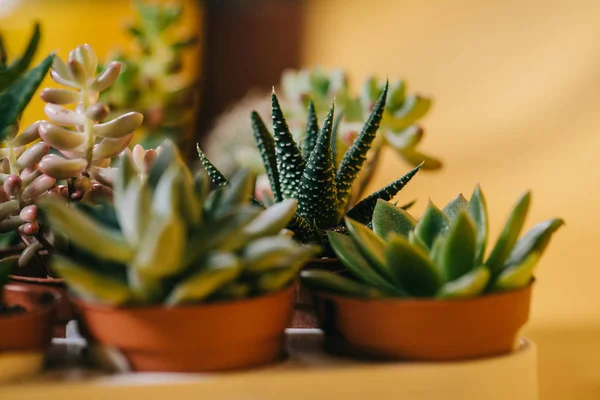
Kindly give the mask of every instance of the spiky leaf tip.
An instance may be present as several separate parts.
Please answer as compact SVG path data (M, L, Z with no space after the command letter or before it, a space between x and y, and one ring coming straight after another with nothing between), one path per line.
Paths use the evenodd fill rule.
M213 165L203 152L202 152L198 143L196 147L200 159L203 165L209 176L214 183L219 186L225 186L228 182L227 178L219 171L217 167Z
M275 200L278 202L282 200L279 179L279 174L277 168L277 157L276 157L274 140L272 136L269 132L265 124L260 116L256 111L252 111L251 116L253 134L265 168Z
M385 107L388 89L388 81L387 80L384 88L372 111L359 136L345 154L340 165L336 178L336 182L338 190L338 201L340 208L345 208L349 198L352 186L362 167L367 158L367 154L371 147L373 141L379 128Z
M290 131L275 92L272 92L272 119L274 132L275 146L277 161L277 168L279 175L281 193L283 198L295 198L298 190L305 166L305 162L299 149Z

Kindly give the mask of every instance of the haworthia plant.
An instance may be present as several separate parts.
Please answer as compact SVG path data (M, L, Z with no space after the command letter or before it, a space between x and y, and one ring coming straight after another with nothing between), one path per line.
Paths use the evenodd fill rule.
M341 163L337 166L334 159L334 146L335 112L332 106L320 130L313 111L309 110L309 117L307 123L307 141L302 148L294 140L275 93L272 94L272 112L274 135L270 134L258 113L252 113L252 124L256 141L271 185L275 202L293 198L298 200L298 211L289 227L301 241L328 243L326 231L345 231L342 218L347 214L364 223L369 222L377 199L390 200L408 183L421 167L421 164L403 176L352 207L350 199L350 191L367 158L367 154L376 137L386 103L388 89L386 85L357 139L344 155ZM226 178L198 147L199 156L212 181L220 186L228 183Z
M204 173L194 177L182 160L175 146L166 142L145 179L139 179L130 152L120 155L118 174L114 187L114 204L70 206L61 201L47 200L39 205L55 235L65 238L68 244L57 247L51 267L63 278L70 289L83 299L111 305L164 304L169 306L217 300L246 298L280 290L293 282L301 265L319 252L317 247L297 244L288 236L279 234L293 218L297 205L295 200L286 200L265 210L249 203L254 181L247 171L242 170L233 177L230 185L209 192L209 179Z
M562 219L555 218L537 224L527 233L519 238L527 213L530 195L526 193L519 201L512 212L501 235L486 260L484 256L487 242L488 224L487 206L481 189L477 185L469 201L460 194L441 210L430 203L421 219L417 221L406 211L382 200L378 201L373 214L372 222L373 230L348 217L345 221L350 235L346 236L335 232L328 233L331 246L348 270L349 275L345 276L325 271L303 271L302 276L303 282L314 289L328 291L354 297L413 297L468 298L486 293L524 288L532 281L535 266L541 257L555 231L564 223Z

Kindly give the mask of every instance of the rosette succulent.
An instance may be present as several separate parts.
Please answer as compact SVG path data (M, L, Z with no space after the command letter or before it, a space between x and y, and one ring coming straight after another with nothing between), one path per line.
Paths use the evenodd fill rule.
M230 185L209 193L209 178L202 173L194 178L172 144L166 142L145 179L137 179L134 162L129 152L121 155L114 190L114 204L92 206L80 203L68 205L60 201L46 200L41 205L44 215L55 233L66 239L67 245L57 247L51 266L65 281L71 290L84 299L112 305L163 304L174 305L224 299L242 298L280 290L295 280L299 267L319 251L316 247L297 244L289 236L279 234L295 214L296 202L292 199L265 209L250 204L253 182L248 172L241 171L233 177Z
M364 83L359 95L354 96L345 73L340 70L324 71L320 69L306 69L284 71L280 85L280 100L291 132L296 142L302 145L307 139L304 124L308 116L308 104L311 100L319 120L325 117L331 103L335 102L339 120L334 139L338 150L335 162L341 162L341 157L358 136L363 122L383 90L384 82L374 77L369 77ZM410 164L416 166L423 162L422 169L433 170L441 168L441 162L417 149L425 133L419 122L427 113L431 105L429 98L416 94L407 94L406 81L396 80L390 83L387 96L387 106L384 111L378 135L372 144L366 163L354 183L352 194L352 203L359 199L379 164L381 148L387 146L395 150L398 155ZM241 166L253 168L257 173L265 171L260 162L260 154L253 146L250 130L246 125L247 114L253 109L263 116L269 112L269 101L266 95L251 94L236 105L228 112L219 117L203 146L209 156L227 172L233 171Z
M441 210L430 203L419 222L404 210L386 202L380 200L374 210L371 229L349 218L345 220L350 236L329 232L330 245L348 270L347 276L326 271L303 271L302 276L303 283L314 289L333 292L356 297L413 297L468 298L492 292L518 289L529 285L533 278L534 269L548 245L553 234L565 222L556 218L539 223L519 239L529 207L530 193L523 195L515 206L491 252L485 257L488 234L488 218L485 198L480 188L476 187L469 201L460 194Z
M289 199L298 199L298 210L289 228L296 233L297 238L304 242L320 242L327 245L326 231L345 231L342 221L345 214L366 223L370 220L377 199L389 200L397 194L419 170L420 166L351 207L351 193L353 185L366 161L368 153L375 138L384 112L387 96L388 86L386 85L356 140L342 157L337 157L338 149L334 140L337 125L334 115L334 106L331 107L323 125L319 128L315 109L312 103L309 104L308 120L306 126L306 139L301 147L295 142L282 111L277 96L273 92L272 99L272 120L275 134L270 133L258 113L252 113L252 123L255 139L268 176L273 195L266 203L279 202ZM198 147L199 155L204 166L215 183L221 185L227 185L227 179L207 158Z

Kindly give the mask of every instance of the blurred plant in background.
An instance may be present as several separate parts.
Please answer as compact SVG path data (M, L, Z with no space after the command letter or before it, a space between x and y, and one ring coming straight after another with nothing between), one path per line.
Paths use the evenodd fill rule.
M181 22L183 6L177 2L166 4L135 0L136 21L128 27L127 31L135 42L135 51L130 55L120 52L116 52L108 58L122 63L122 72L113 86L101 94L101 99L112 111L120 113L133 110L141 111L144 116L144 124L133 142L142 144L146 148L156 147L167 137L180 144L190 140L196 99L195 93L197 86L196 82L187 78L182 71L184 51L190 50L199 38L192 34L181 36L175 29Z
M383 89L384 81L374 77L367 78L358 96L353 94L345 72L341 70L324 71L320 69L284 70L279 89L280 101L285 112L285 117L296 142L302 145L304 139L308 105L309 100L313 100L319 121L324 118L332 102L335 102L336 109L340 110L336 141L338 159L342 156L353 143L369 113ZM401 80L390 81L386 109L384 113L379 132L368 155L368 160L353 187L351 203L355 203L362 195L368 183L379 165L381 150L386 145L395 150L398 155L415 167L424 161L423 170L433 170L441 168L441 162L435 158L421 152L418 148L425 132L418 122L427 114L431 105L431 99L415 94L406 94L406 83ZM251 169L258 174L264 171L260 155L255 146L251 128L247 118L254 109L263 117L268 116L270 112L270 100L267 94L252 92L217 119L213 128L205 140L203 147L206 153L222 171L229 174L242 167Z

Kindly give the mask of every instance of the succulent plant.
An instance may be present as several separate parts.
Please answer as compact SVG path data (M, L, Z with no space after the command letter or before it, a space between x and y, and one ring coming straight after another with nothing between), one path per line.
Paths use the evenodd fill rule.
M529 207L530 193L523 195L517 203L490 254L485 259L485 253L488 235L488 218L485 198L480 188L476 187L469 202L460 194L441 210L431 202L418 222L407 212L384 201L378 201L373 214L372 224L373 230L349 218L345 222L351 235L347 236L334 232L329 232L330 245L348 270L349 277L324 271L303 271L302 276L303 282L312 288L358 297L415 297L466 298L492 292L519 289L531 283L535 267L546 248L554 232L563 224L563 220L555 218L539 223L519 239Z
M280 106L277 96L273 92L272 99L272 118L274 129L274 136L270 133L258 113L252 113L252 123L255 139L262 158L273 193L273 201L278 202L292 198L298 200L298 211L289 228L294 231L300 241L328 243L325 232L331 230L343 231L342 219L346 214L362 222L368 222L378 199L389 200L399 192L419 170L418 166L403 176L363 200L350 209L350 196L353 184L365 163L369 151L377 133L386 103L388 86L386 85L358 137L336 164L337 147L334 140L336 129L333 104L320 130L313 104L309 104L306 140L301 148L294 140ZM226 185L228 180L207 158L198 146L198 151L203 164L215 184Z
M123 66L123 72L112 87L101 94L100 99L112 110L120 112L134 110L141 111L145 117L143 126L135 140L140 142L145 148L155 148L166 138L170 138L180 145L190 138L193 119L196 83L186 79L181 72L184 52L197 43L197 37L176 35L176 31L182 15L182 6L176 2L168 4L138 0L134 2L137 13L137 21L128 27L128 32L135 41L136 52L131 56L117 51L111 58L120 61Z
M109 112L108 107L98 101L99 94L113 84L119 75L122 65L118 62L110 62L101 73L96 75L97 58L92 48L88 45L81 45L70 52L67 63L57 57L54 59L51 76L57 83L76 90L48 88L42 91L41 96L46 103L45 111L51 122L41 121L37 130L44 141L60 152L60 154L51 154L43 158L39 166L42 172L57 179L77 179L84 180L91 177L102 183L110 183L113 178L108 169L112 158L118 155L129 145L135 130L142 124L143 116L136 112L128 112L105 122ZM83 192L91 188L91 184L82 182ZM77 104L74 110L67 109L62 105Z
M145 180L137 179L133 157L127 152L120 156L117 180L114 187L114 204L92 206L82 203L68 204L54 200L45 200L40 206L47 221L55 233L67 239L69 245L57 247L52 263L53 268L80 298L112 305L159 304L173 305L217 299L235 299L280 290L294 280L301 265L318 251L317 247L300 245L280 233L294 215L296 207L295 200L284 201L264 210L249 203L253 182L248 171L241 171L233 177L230 185L209 193L209 178L203 173L194 178L172 144L165 142Z
M307 118L308 103L312 100L318 119L324 118L331 103L335 102L339 120L334 138L338 150L335 162L339 164L344 153L352 145L373 105L383 90L384 82L374 77L369 77L365 82L359 96L353 96L346 74L340 70L324 71L320 69L307 69L305 70L288 70L283 73L280 86L281 95L280 99L291 132L297 143L302 144L307 141L304 125ZM388 93L387 106L383 113L379 134L373 143L365 165L354 183L352 191L351 205L358 201L379 164L381 149L385 146L392 148L406 161L415 166L423 162L423 169L439 169L442 162L421 152L417 147L423 138L424 130L418 124L420 119L425 116L431 105L431 99L418 95L406 95L406 82L397 80L390 83ZM252 93L219 118L202 146L206 152L227 173L241 166L253 168L257 173L265 171L260 162L260 155L253 146L250 131L245 122L246 115L254 109L264 116L268 112L269 102L267 97Z
M39 23L38 25L36 22L33 33L23 54L16 60L9 64L8 55L4 46L2 37L0 35L0 93L5 90L22 75L25 73L34 57L38 48L41 36Z

